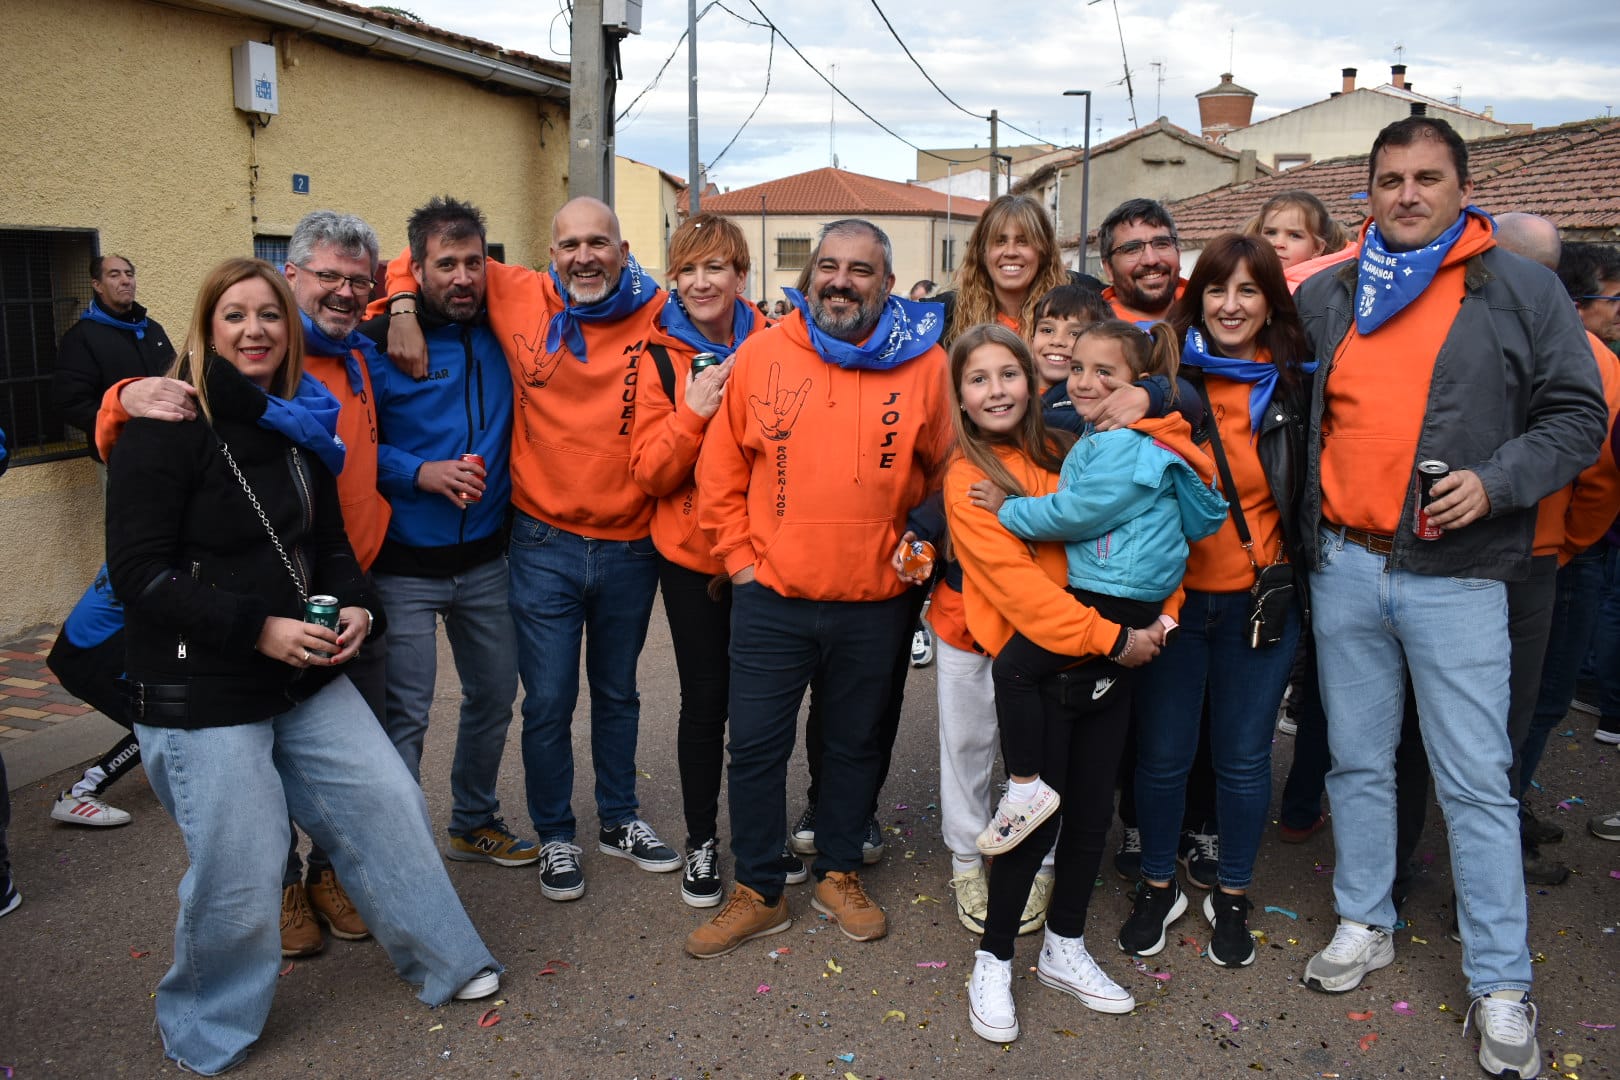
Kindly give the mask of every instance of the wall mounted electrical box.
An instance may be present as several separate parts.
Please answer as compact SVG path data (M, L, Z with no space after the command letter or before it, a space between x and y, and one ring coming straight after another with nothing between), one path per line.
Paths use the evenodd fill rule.
M640 34L642 30L642 0L603 0L603 24L606 29L615 30L628 34Z
M245 41L232 47L232 64L235 108L245 112L266 115L277 115L279 111L279 95L276 51L274 45L252 41Z

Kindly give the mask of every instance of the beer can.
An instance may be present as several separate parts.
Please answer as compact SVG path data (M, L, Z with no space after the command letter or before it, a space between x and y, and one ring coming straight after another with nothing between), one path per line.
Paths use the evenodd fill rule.
M907 574L913 577L924 577L932 573L936 553L932 544L926 541L914 540L909 544L905 553L902 557L902 567Z
M1419 463L1417 468L1419 487L1419 494L1414 531L1415 536L1419 539L1428 541L1437 540L1443 535L1444 530L1432 523L1428 517L1427 506L1433 497L1432 490L1435 483L1449 474L1449 467L1446 463L1436 460L1426 460Z
M691 367L692 374L696 376L706 369L721 363L720 357L711 352L700 352L693 356Z
M459 460L476 465L481 470L487 470L485 460L482 455L469 453L459 455ZM473 503L481 502L482 496L464 492L459 496L464 502Z
M329 595L317 595L309 597L305 604L304 621L331 629L335 634L338 630L340 604L337 597ZM311 655L330 657L332 653L310 649Z

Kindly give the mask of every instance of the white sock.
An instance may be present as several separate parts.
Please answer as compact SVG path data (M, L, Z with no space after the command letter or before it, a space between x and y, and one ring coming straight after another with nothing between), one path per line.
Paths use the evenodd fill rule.
M1031 781L1024 783L1009 781L1008 788L1008 797L1011 801L1028 803L1033 800L1042 785L1038 777Z
M105 773L99 766L93 765L85 770L83 777L71 788L71 794L76 798L93 794L98 786L106 779Z
M975 857L967 858L953 854L951 858L953 876L969 874L982 868L982 859Z

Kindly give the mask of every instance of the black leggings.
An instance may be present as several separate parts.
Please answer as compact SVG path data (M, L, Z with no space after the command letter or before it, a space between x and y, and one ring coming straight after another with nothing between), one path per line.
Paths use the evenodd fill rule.
M1055 881L1046 923L1053 933L1066 937L1083 937L1089 903L1113 814L1113 784L1128 727L1134 671L1100 658L1049 677L1038 688L1044 715L1042 778L1062 796L1061 807L1022 844L996 857L990 880L988 913L981 948L1004 960L1012 958L1020 919L1034 878L1056 834Z
M995 657L992 667L996 711L1005 768L1010 776L1028 776L1041 773L1045 716L1039 687L1042 680L1077 662L1077 658L1048 650L1016 633ZM1067 591L1081 603L1098 611L1106 618L1131 628L1144 628L1156 620L1161 604L1109 596L1071 587Z
M672 638L680 690L676 750L688 846L694 848L717 837L718 802L723 776L729 692L731 584L725 582L718 601L709 596L710 575L694 571L658 556L660 590Z
M75 645L63 634L59 634L47 659L47 665L64 689L130 731L98 760L97 765L103 775L92 794L99 796L117 780L135 767L140 759L138 743L132 731L133 721L126 699L118 685L125 663L125 633L121 629L100 644L86 648Z

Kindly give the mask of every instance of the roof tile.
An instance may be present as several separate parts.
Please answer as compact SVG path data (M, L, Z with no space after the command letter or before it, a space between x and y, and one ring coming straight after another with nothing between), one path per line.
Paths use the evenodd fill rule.
M834 214L838 215L941 216L947 213L966 219L976 219L988 208L989 202L957 196L948 197L944 192L828 167L822 168L715 195L703 195L700 208L709 213L750 214L759 212L763 195L766 214Z

